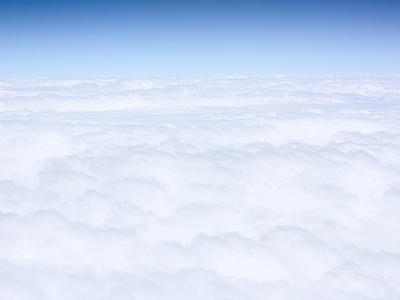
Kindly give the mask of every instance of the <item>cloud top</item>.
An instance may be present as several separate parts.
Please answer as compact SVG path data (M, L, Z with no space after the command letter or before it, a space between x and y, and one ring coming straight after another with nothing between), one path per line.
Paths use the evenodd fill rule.
M299 77L282 75L273 77L229 77L225 76L186 78L96 78L72 80L3 78L0 85L0 234L1 293L9 299L237 299L317 299L397 299L400 294L400 245L398 216L400 212L400 96L398 76Z

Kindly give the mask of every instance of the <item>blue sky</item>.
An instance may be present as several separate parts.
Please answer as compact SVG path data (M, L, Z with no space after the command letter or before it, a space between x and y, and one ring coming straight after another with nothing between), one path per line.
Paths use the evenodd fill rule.
M400 71L400 1L380 0L351 1L331 0L309 1L234 1L217 0L192 1L21 1L0 1L0 76L51 76L60 77L83 76L129 76L174 75L180 76L217 74L269 74L290 73L294 74L327 73L383 73Z

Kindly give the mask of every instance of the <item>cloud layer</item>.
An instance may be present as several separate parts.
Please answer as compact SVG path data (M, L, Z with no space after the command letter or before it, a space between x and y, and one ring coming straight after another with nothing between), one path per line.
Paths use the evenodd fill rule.
M318 77L250 77L144 78L93 78L85 80L71 80L3 78L0 82L0 292L7 299L397 299L400 295L400 149L400 76Z

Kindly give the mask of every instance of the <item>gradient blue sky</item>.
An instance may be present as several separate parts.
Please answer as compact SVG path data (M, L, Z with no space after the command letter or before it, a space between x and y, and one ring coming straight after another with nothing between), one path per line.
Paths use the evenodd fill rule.
M400 1L386 0L344 1L340 0L298 1L237 1L233 0L195 1L84 1L17 1L0 1L0 76L53 76L57 77L94 76L204 75L217 73L234 75L291 73L296 74L325 73L383 73L400 71Z

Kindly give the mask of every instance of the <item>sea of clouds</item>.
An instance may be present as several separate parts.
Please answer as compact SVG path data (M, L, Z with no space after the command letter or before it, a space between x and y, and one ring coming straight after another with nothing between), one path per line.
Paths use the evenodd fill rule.
M400 299L400 75L364 76L282 76L231 77L225 76L182 78L155 77L143 78L99 78L60 80L48 78L0 78L0 299L110 300L221 299L352 299Z

